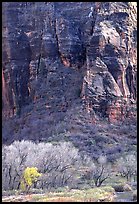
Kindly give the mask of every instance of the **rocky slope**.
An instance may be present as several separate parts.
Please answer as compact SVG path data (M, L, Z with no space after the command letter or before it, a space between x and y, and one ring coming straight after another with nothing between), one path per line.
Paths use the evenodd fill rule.
M49 123L55 125L65 117L67 111L74 107L81 107L90 118L90 121L95 123L104 118L110 122L123 121L127 118L131 119L136 118L136 84L137 62L137 11L136 2L2 2L2 9L2 103L4 132L9 123L14 119L19 121L15 123L17 128L13 128L12 134L18 133L14 138L21 138L20 132L23 128L20 122L23 120L27 130L29 124L35 123L45 131L47 128L49 135ZM28 129L28 137L35 138L34 134L30 132L31 128ZM4 133L4 141L8 140L8 135ZM28 118L25 121L24 117Z

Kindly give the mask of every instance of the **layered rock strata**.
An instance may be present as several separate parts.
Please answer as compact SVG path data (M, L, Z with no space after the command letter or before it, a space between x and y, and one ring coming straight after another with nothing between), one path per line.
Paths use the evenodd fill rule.
M23 107L33 103L37 104L40 100L44 101L46 110L50 112L57 111L66 111L76 99L81 99L88 113L94 111L96 115L107 118L111 121L122 120L128 116L128 110L131 104L136 103L136 83L137 61L137 9L136 2L41 2L2 2L2 69L3 117L10 117L16 114L21 116Z

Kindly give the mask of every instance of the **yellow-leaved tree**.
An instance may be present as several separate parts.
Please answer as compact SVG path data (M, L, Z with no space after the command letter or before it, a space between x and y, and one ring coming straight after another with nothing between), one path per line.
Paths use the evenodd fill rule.
M28 167L24 170L21 182L21 189L26 192L30 192L29 191L31 187L38 179L41 175L41 173L39 173L37 168L35 167Z

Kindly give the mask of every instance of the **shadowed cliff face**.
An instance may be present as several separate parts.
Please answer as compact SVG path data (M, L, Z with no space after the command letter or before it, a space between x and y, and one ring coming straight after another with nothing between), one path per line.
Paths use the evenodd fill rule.
M3 76L2 80L3 84L3 95L6 93L7 97L7 103L9 103L9 110L10 114L14 114L14 111L19 114L21 110L21 109L24 105L28 104L28 100L29 94L28 86L30 75L29 70L29 66L31 59L31 51L29 41L27 36L23 30L21 28L19 18L19 12L17 8L17 3L13 3L9 4L4 2L3 7L3 60ZM5 106L5 97L4 95L3 97L3 103Z
M53 112L65 111L71 107L75 101L79 99L88 113L92 114L97 119L95 116L106 117L112 122L118 120L123 120L127 115L127 110L131 103L134 103L136 99L136 75L137 65L136 61L137 47L137 41L136 34L137 28L136 21L137 17L136 4L124 2L86 2L88 3L80 2L3 2L2 7L2 49L3 57L2 61L3 117L10 117L17 115L22 115L22 109L29 104L37 104L42 101L45 109L49 114Z

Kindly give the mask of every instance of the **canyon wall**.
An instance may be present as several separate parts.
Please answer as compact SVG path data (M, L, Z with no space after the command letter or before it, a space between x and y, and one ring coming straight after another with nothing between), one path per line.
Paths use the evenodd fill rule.
M133 114L130 108L135 105L136 101L137 50L137 7L136 2L2 2L2 100L3 118L12 117L15 115L21 116L23 108L31 104L36 104L43 101L44 108L48 113L57 112L64 112L71 107L76 100L80 100L84 109L93 117L94 121L99 117L104 117L113 122L119 120L123 120Z

